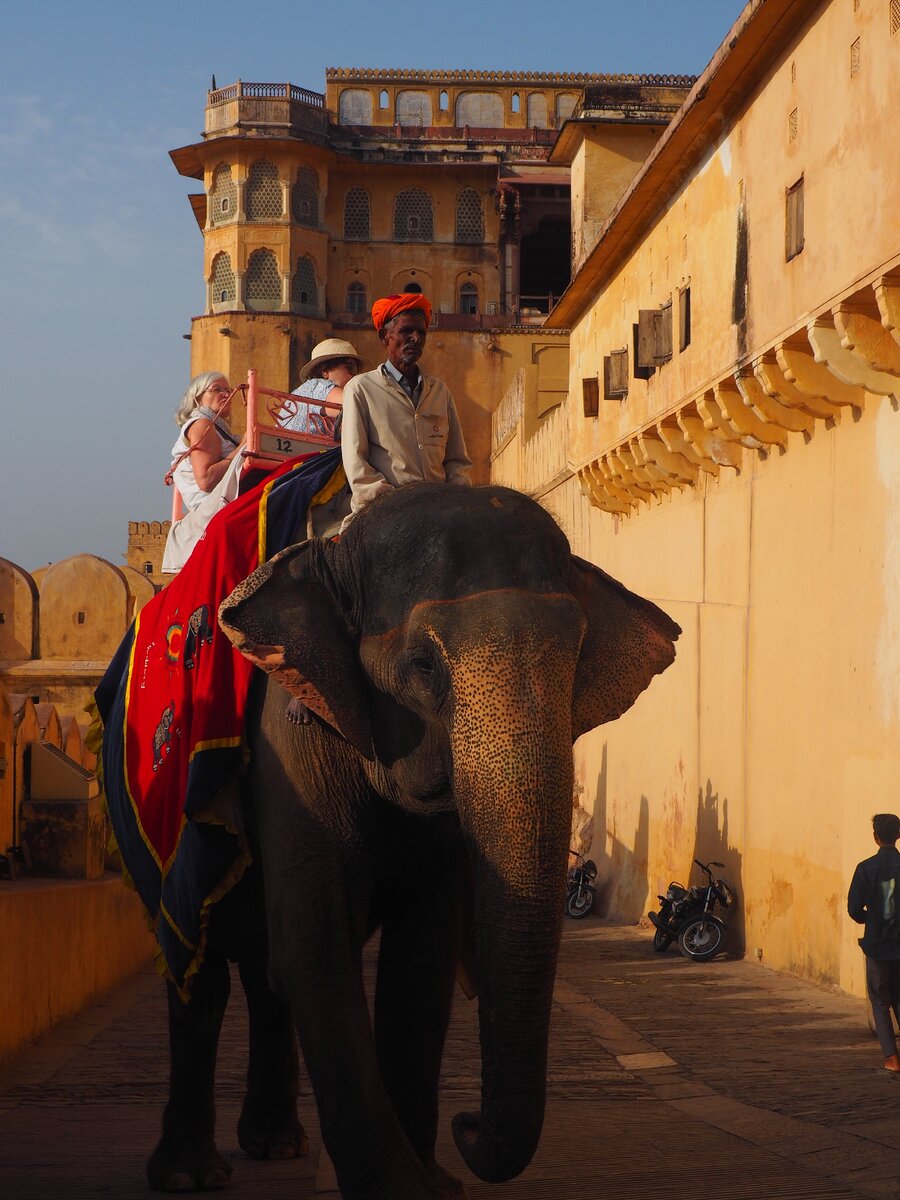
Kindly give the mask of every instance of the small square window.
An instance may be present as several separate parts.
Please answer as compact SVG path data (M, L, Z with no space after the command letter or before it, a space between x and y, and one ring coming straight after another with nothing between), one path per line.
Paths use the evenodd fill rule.
M230 203L228 197L223 197L220 201L220 210L223 214L228 212Z
M786 220L785 251L786 261L789 261L801 253L804 247L804 205L803 176L786 191Z
M583 409L585 417L597 417L599 410L599 379L595 376L583 378L582 382L583 400Z
M81 625L85 624L85 611L77 611L77 624Z
M626 347L612 352L604 358L604 399L624 399L628 393L628 352Z
M691 294L690 285L679 291L679 352L683 351L690 345L691 339Z

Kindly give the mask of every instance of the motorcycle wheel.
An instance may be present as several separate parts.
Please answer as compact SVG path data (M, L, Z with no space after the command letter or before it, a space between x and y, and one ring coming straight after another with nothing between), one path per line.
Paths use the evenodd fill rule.
M585 917L592 907L594 900L594 892L589 888L583 888L580 894L576 888L567 895L565 909L566 913L571 917L577 919Z
M678 947L683 956L693 961L706 961L711 959L723 949L726 935L726 927L722 921L713 916L701 916L691 921L683 927L678 937Z
M673 940L673 936L660 929L656 929L654 934L653 943L653 950L660 953L667 951Z

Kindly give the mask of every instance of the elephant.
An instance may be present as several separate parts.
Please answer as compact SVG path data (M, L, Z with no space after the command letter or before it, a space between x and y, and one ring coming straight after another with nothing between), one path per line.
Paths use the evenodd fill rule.
M264 906L264 931L249 943L267 948L267 978L258 957L247 973L252 1032L250 1086L242 1120L257 1153L300 1154L304 1138L292 1110L297 1062L289 1028L293 1021L316 1099L322 1135L345 1200L420 1200L466 1196L463 1185L435 1161L440 1063L456 977L467 978L478 995L482 1068L481 1110L453 1118L454 1140L468 1168L485 1181L508 1181L526 1168L538 1143L544 1114L548 1029L564 902L573 787L573 741L596 726L618 717L674 658L679 626L657 607L572 553L561 529L541 505L513 489L421 483L381 495L351 522L340 539L314 538L284 550L254 572L219 605L219 625L235 646L259 668L246 719L250 766L240 784L254 861L250 901L237 888L215 910L224 945L253 905ZM228 1178L213 1142L212 1071L227 982L210 949L186 1008L170 995L174 1083L150 1180L158 1187L220 1187ZM380 930L373 1021L362 981L361 949ZM285 718L293 695L313 714L308 725ZM205 1116L191 1128L192 1149L184 1132L198 1103ZM428 889L412 888L427 862Z

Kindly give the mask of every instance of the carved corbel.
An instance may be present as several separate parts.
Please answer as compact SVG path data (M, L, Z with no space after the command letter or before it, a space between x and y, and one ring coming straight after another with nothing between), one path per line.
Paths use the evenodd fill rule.
M658 489L655 478L644 468L642 463L637 460L629 442L616 447L616 454L620 461L631 474L638 486L646 490L649 495L655 497Z
M788 440L788 431L779 425L759 418L751 407L748 407L735 379L730 377L721 381L714 386L712 397L720 413L746 440L741 443L749 447L753 442L763 453L767 453L767 446L776 445L783 450Z
M629 442L628 448L635 462L642 470L651 482L654 491L669 494L673 488L679 488L683 487L683 481L674 479L657 464L649 458L644 450L639 436Z
M589 500L592 505L610 513L618 515L630 511L630 506L610 495L606 489L600 476L592 468L594 464L589 464L579 470L578 475L582 492Z
M662 437L659 427L655 429L646 429L640 432L637 437L646 458L653 462L676 483L695 485L699 474L699 466L694 460L669 447ZM683 435L676 431L682 441Z
M900 379L888 373L874 369L862 358L845 347L841 334L832 318L822 316L808 322L807 333L817 363L825 364L830 372L842 383L850 387L880 395L896 395L900 389Z
M652 489L647 484L637 478L633 470L626 460L619 452L620 447L616 447L606 454L605 460L613 476L618 482L620 487L630 496L637 500L649 500L652 495Z
M777 344L775 348L775 356L788 382L794 386L803 394L813 399L821 399L840 406L850 406L860 409L864 408L865 396L861 388L843 381L825 364L817 359L808 335L797 333Z
M702 456L701 467L712 473L707 463L731 467L739 472L741 467L741 450L736 444L729 442L720 435L708 430L695 410L691 412L691 405L675 413L676 422L688 443Z
M814 427L814 418L802 410L784 405L767 391L759 378L753 371L743 370L735 374L735 382L747 408L761 420L791 432L801 432L808 437Z
M753 371L765 392L785 406L798 409L818 419L831 420L836 423L840 420L841 408L823 399L809 396L799 391L786 377L774 353L769 350L753 362Z
M874 284L874 291L883 327L890 332L895 341L900 345L900 272L894 272L881 277Z
M634 496L623 487L619 476L615 474L605 455L597 459L592 465L605 486L607 493L619 503L624 505L629 512L636 507L639 502L639 498Z
M728 441L736 443L746 448L758 451L765 456L766 450L765 443L748 431L739 429L731 420L719 402L715 390L709 390L694 401L699 416L708 431ZM743 403L738 406L743 410Z
M836 305L832 311L835 327L840 335L842 346L874 371L896 377L892 389L896 395L897 381L900 377L900 345L883 326L880 313L873 294L868 292L869 299L857 297Z
M690 440L676 419L670 417L667 424L663 421L656 422L659 434L673 454L680 454L696 463L698 467L709 475L714 475L719 479L719 462L703 452L700 447ZM695 418L697 425L704 428L700 418Z

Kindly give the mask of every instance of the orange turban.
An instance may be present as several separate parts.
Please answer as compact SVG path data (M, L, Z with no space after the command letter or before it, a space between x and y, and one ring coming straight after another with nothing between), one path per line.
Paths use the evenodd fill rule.
M378 332L384 324L402 312L415 309L421 310L425 314L426 324L430 325L432 317L432 306L429 300L421 293L409 293L405 292L377 300L373 303L371 313L374 326Z

